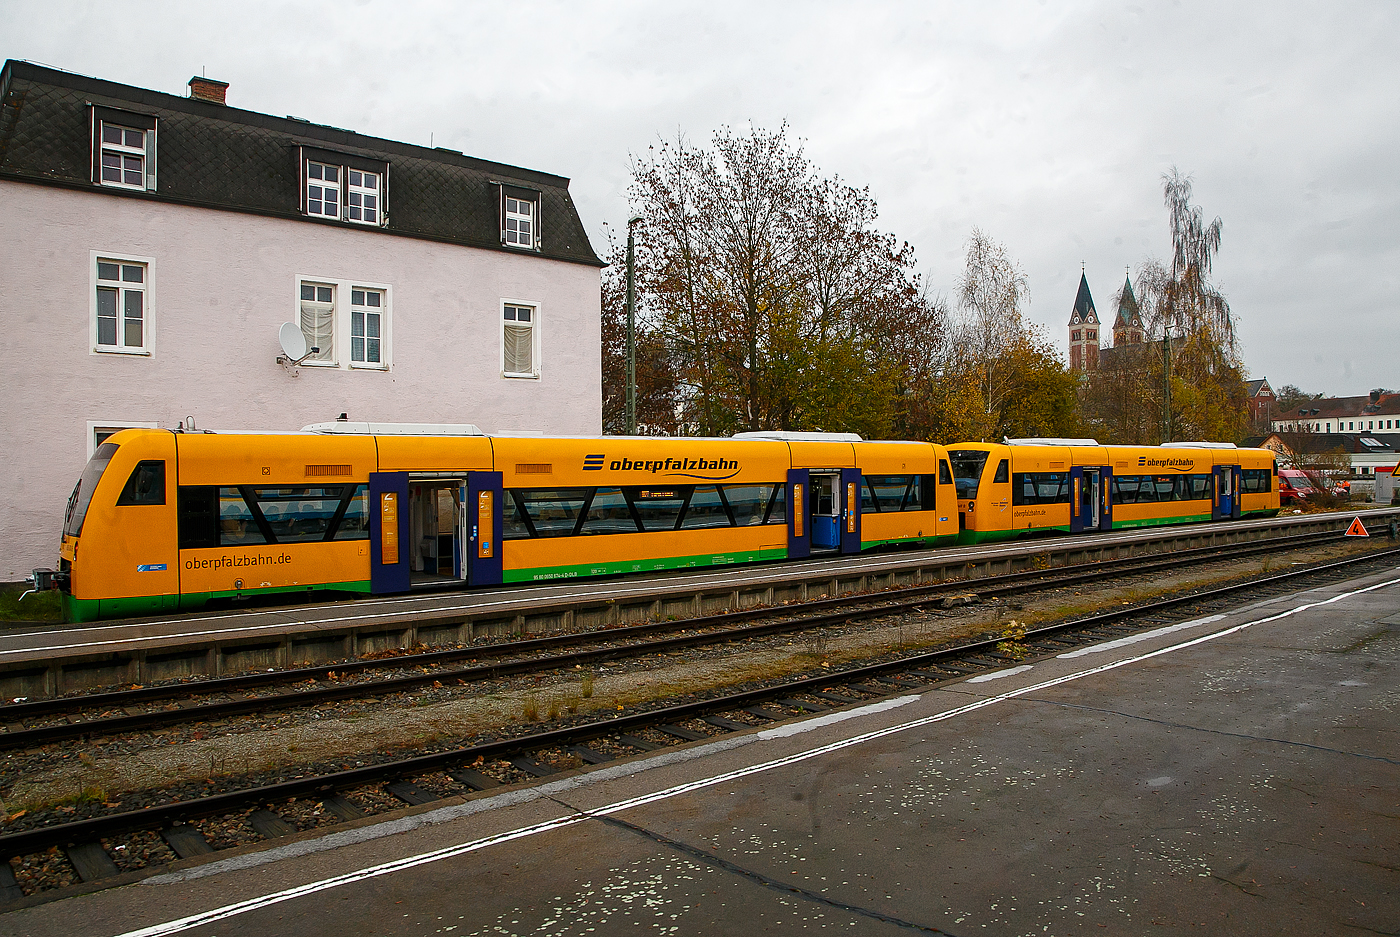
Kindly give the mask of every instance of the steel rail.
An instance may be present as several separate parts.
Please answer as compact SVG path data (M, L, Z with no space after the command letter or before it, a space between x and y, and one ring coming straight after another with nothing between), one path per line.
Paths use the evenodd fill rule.
M997 638L805 678L740 693L622 715L608 719L469 746L208 796L0 835L0 857L8 858L144 829L163 829L173 824L288 799L319 795L441 771L456 765L576 744L621 732L735 710L810 690L853 684L894 671L915 670L982 653L994 653L1003 639ZM1397 547L1297 570L1050 625L1027 632L1023 645L1075 631L1089 632L1132 617L1145 617L1184 605L1196 605L1296 579L1400 554ZM965 678L968 673L949 673L948 682ZM985 670L1015 662L1006 659ZM930 688L944 682L928 682Z
M700 646L739 641L916 610L927 598L906 597L967 588L968 580L846 598L832 598L797 606L779 607L530 640L494 646L490 655L463 648L441 653L451 657L520 655L586 643L612 642L659 632L707 630L701 633L574 652L402 676L369 682L323 687L151 712L106 717L0 732L0 750L32 747L87 736L108 735L352 699L380 697L433 684L477 682ZM976 579L978 598L1024 591L1027 579L1036 591L1125 576L1141 566L1157 570L1193 565L1209 558L1205 553L1230 559L1278 549L1277 541L1251 543L1242 549L1199 548L1168 559L1139 557L1096 564L1068 575L1050 576L1039 570ZM118 708L142 691L120 691L0 708L0 716L10 721L27 716L19 707L32 705L44 715L85 710ZM222 680L178 685L180 692L152 697L159 700L236 691L242 678L227 678L233 685ZM292 678L274 682L267 673L250 676L267 681L261 684L302 682L349 669L330 665L283 672ZM799 616L778 622L729 628L716 627L726 622L783 615ZM421 655L361 663L401 666L421 665ZM1286 540L1331 541L1342 535L1329 533ZM803 614L825 606L844 609L829 615Z
M197 721L210 721L274 709L288 709L347 699L383 696L444 681L464 683L594 663L598 661L822 627L836 622L894 614L916 607L926 599L906 597L964 589L970 581L962 580L843 598L831 598L796 606L784 606L521 641L475 649L468 648L353 663L363 666L328 665L157 687L73 696L0 707L0 718L10 722L89 710L108 710L135 703L237 692L253 687L324 680L337 673L422 665L426 657L438 661L474 657L507 657L584 644L621 641L658 633L712 629L699 634L496 664L427 672L364 683L353 683L146 713L134 713L0 732L0 750L41 745L88 735L111 734ZM1143 566L1155 570L1195 564L1216 555L1231 559L1277 549L1278 541L1262 541L1232 551L1218 546L1185 551L1170 559L1137 557L1067 568L1079 571L1059 576L1036 570L978 578L978 597L1010 593L1028 579L1035 591L1126 575ZM800 617L773 624L724 629L718 627L731 621L770 618L784 615ZM1340 535L1329 533L1287 539L1289 547L1337 539ZM805 614L821 608L855 609L824 617Z

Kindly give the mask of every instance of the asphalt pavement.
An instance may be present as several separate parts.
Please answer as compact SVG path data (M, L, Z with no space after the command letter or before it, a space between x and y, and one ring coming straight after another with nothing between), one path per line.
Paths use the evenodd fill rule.
M142 882L0 915L0 934L378 935L845 934L1369 934L1400 933L1400 568L1390 570L878 703L613 764L533 788L509 791L174 869Z

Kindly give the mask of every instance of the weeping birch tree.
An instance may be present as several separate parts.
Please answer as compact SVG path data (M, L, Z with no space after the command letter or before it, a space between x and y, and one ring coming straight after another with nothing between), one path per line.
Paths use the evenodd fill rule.
M1170 438L1237 442L1248 429L1247 395L1239 353L1237 322L1225 296L1211 281L1212 266L1221 246L1223 224L1219 216L1207 223L1201 207L1191 204L1192 180L1175 168L1161 176L1172 244L1171 261L1148 259L1138 268L1138 297L1151 333L1160 344L1164 337L1169 340L1161 355L1148 357L1164 401L1169 381L1171 406L1165 433Z

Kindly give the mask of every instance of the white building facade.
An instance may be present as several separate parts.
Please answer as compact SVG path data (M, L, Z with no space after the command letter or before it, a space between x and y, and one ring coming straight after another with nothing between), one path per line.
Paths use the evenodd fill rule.
M137 426L175 427L189 420L209 430L290 430L325 420L475 423L487 431L594 435L601 431L599 263L567 194L568 179L225 106L220 83L191 80L192 98L161 94L10 61L0 76L0 283L6 333L3 428L10 445L0 497L0 581L20 581L32 567L53 565L66 498L97 442L116 429ZM295 322L315 352L298 365L280 361L279 326Z

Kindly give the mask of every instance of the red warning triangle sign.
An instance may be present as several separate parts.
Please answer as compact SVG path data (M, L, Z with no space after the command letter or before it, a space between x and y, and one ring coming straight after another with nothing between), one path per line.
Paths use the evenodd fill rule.
M1346 532L1344 536L1351 537L1368 537L1369 535L1359 516L1353 518L1353 520Z

